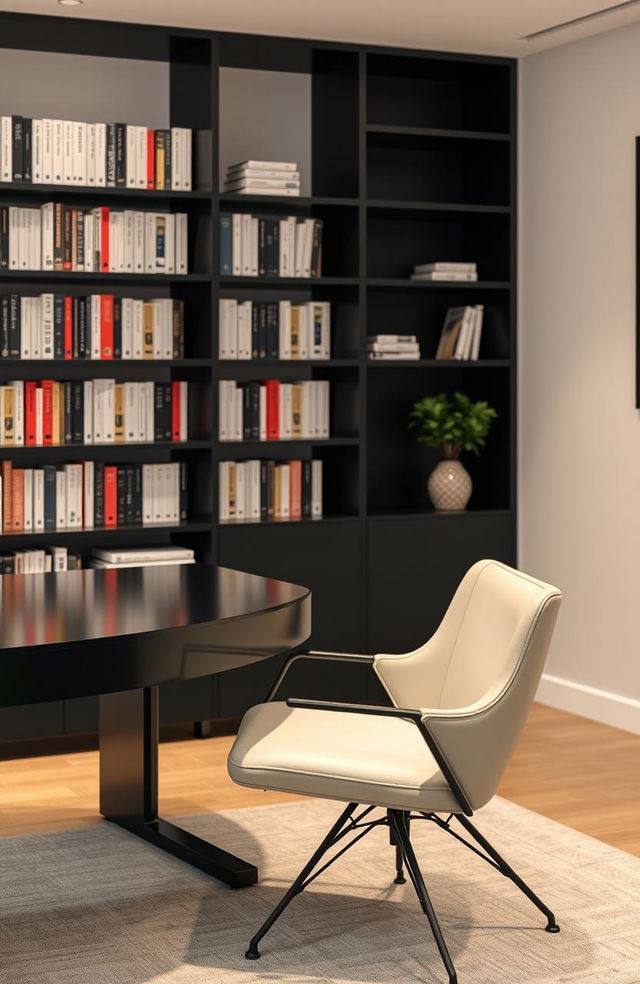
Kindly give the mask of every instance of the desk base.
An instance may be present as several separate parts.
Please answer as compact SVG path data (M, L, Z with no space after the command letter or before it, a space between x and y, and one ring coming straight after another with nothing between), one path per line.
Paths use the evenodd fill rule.
M154 687L100 696L100 811L106 819L235 888L247 887L258 882L258 871L255 866L192 834L158 816L158 689Z

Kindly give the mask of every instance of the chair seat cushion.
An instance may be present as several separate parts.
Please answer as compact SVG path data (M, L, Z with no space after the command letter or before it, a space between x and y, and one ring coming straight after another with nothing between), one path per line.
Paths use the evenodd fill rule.
M460 812L460 808L415 724L403 719L344 712L331 712L287 707L286 703L271 702L253 707L245 715L228 760L229 774L235 782L247 786L401 809L413 809L434 812Z

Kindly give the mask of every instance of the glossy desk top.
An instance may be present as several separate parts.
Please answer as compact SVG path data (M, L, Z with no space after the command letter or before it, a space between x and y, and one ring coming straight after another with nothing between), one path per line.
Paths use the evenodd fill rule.
M118 637L245 618L299 602L310 595L307 588L226 568L198 564L137 568L86 570L44 575L8 575L0 577L0 652L18 647L60 644Z

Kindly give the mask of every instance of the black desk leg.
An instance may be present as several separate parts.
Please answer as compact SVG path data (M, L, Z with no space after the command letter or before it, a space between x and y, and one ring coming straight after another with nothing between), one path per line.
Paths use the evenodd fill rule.
M248 886L257 882L258 872L255 866L158 817L158 690L154 687L100 696L100 808L102 815L129 831L236 888Z

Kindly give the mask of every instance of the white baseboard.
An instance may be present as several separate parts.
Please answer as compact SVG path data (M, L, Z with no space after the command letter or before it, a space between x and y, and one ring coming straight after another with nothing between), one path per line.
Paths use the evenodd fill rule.
M536 697L538 702L640 735L640 701L548 674L543 674Z

